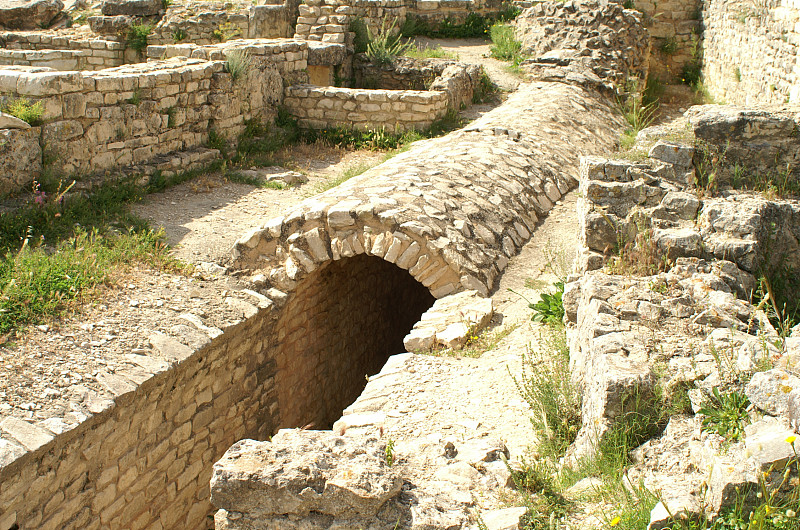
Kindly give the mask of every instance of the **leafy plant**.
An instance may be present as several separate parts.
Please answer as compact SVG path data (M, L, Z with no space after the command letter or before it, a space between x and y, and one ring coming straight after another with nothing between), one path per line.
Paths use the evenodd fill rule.
M749 405L749 400L743 392L733 391L722 394L718 388L714 387L711 394L708 398L708 402L699 409L698 413L705 416L702 422L703 430L716 433L731 441L739 441L744 433L744 427L750 421L746 410Z
M532 317L532 321L543 322L549 324L558 325L562 323L565 312L564 311L563 303L564 281L558 281L553 284L556 289L554 293L541 293L539 302L534 303L529 303L529 307L535 312Z
M149 24L131 24L128 35L127 42L128 47L140 52L146 49L148 42L148 37L153 29L153 25Z
M388 440L384 450L386 463L390 468L394 464L395 460L395 455L394 450L395 444L394 440L390 438Z
M10 99L3 107L3 111L24 121L33 126L41 125L44 111L43 103L39 101L32 103L24 97Z
M354 34L354 53L366 53L370 38L366 24L362 17L352 17L349 24L349 31Z
M252 64L252 58L247 50L241 50L237 49L230 52L226 58L225 71L229 73L233 82L245 79L249 72Z
M379 66L390 64L394 61L396 57L405 54L415 46L412 42L403 42L399 34L393 36L393 32L396 24L396 20L386 29L384 20L377 35L373 35L367 26L367 33L369 41L366 48L366 56L372 63Z
M473 89L472 103L475 104L485 103L495 97L499 90L499 88L483 70L477 84Z
M140 91L137 87L133 92L132 96L126 100L127 103L138 106L141 102L141 93Z
M666 37L662 42L660 48L661 53L668 56L673 55L677 52L678 48L678 43L674 37Z
M225 42L229 40L233 39L242 35L242 31L239 26L231 22L225 22L219 26L219 28L213 31L212 34L213 37L220 42Z

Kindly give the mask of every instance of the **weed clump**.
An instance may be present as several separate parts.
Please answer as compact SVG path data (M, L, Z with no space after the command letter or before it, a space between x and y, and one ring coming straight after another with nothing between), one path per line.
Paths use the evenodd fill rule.
M44 111L43 103L39 101L32 103L25 97L10 99L3 107L3 111L24 121L33 126L37 126L41 124Z
M130 48L140 52L146 49L148 42L148 37L153 29L153 25L149 24L132 24L129 29L127 44Z
M518 67L524 58L522 54L522 43L516 39L513 25L498 23L490 27L490 34L493 45L490 49L491 56L500 60L511 62L513 67Z

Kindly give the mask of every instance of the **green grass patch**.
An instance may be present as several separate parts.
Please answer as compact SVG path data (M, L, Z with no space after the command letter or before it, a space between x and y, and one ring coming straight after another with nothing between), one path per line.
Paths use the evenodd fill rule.
M402 55L416 59L429 59L433 58L457 60L458 56L456 53L444 50L440 46L413 46L406 50Z
M0 213L0 335L73 309L88 298L95 288L113 280L112 272L133 264L141 264L163 270L181 271L186 267L168 256L162 233L150 230L146 222L128 212L128 205L140 199L147 193L193 177L200 171L180 174L167 178L160 174L154 175L146 186L139 185L131 178L97 187L88 195L68 193L73 185L35 183L30 202L16 209Z
M152 31L154 26L150 24L132 24L129 29L127 40L127 46L132 49L141 52L145 50L148 44L148 39L149 35Z
M506 24L498 23L490 27L490 35L493 45L490 49L491 56L500 60L510 62L512 66L518 68L524 57L522 53L522 43L516 39L514 26Z

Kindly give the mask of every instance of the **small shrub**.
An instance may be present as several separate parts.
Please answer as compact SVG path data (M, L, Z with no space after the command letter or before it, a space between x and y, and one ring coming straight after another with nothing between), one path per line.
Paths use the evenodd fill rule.
M125 101L129 104L131 104L137 106L141 103L141 95L140 91L137 87L133 92L132 96Z
M218 26L220 27L212 32L212 37L220 42L224 42L242 36L242 29L237 25L231 22L226 22Z
M392 35L396 21L393 21L391 25L387 28L384 27L385 20L377 34L373 36L368 27L367 32L369 40L365 52L368 59L375 65L381 66L393 63L396 57L405 54L415 46L410 42L403 42L400 35Z
M233 50L227 55L225 66L225 71L229 73L233 82L245 79L249 73L252 63L251 56L247 50Z
M701 79L702 73L702 67L699 61L693 60L684 64L680 76L681 82L693 88L696 88Z
M522 366L519 378L512 376L518 391L533 412L531 421L538 443L538 449L541 454L556 458L563 456L569 446L574 440L580 427L580 395L570 379L569 364L569 350L564 329L553 328L542 332L539 341L541 349L539 355L523 354Z
M391 467L395 463L395 459L394 446L395 444L393 439L389 439L386 444L384 452L385 452L385 461L387 466Z
M674 55L678 49L678 43L674 37L666 37L662 42L660 48L661 53L668 56Z
M702 426L703 430L716 433L731 441L739 441L744 434L744 429L749 420L746 410L750 403L746 395L738 391L733 391L722 394L715 386L708 398L708 402L697 411L704 416Z
M441 48L442 47L437 45L432 47L428 46L412 46L403 54L406 56L417 59L428 59L432 58L449 59L458 60L458 55L452 52L446 51Z
M22 97L9 100L2 109L7 113L20 119L33 126L37 126L41 124L44 111L43 103L40 100L32 104L26 97Z
M207 147L211 149L216 149L220 151L224 155L227 150L227 141L213 129L208 130L208 136Z
M146 49L148 42L148 37L154 26L150 24L132 24L129 29L127 44L130 48L140 52Z
M492 81L485 71L482 71L478 84L473 88L472 104L479 104L484 103L495 97L499 90L498 86Z
M522 44L516 38L514 32L514 26L499 23L492 26L490 30L490 34L493 45L490 49L491 56L500 60L508 61L517 66L522 60L522 53L521 55Z
M349 28L350 32L354 33L354 53L366 53L370 39L366 24L362 17L354 17L350 19Z

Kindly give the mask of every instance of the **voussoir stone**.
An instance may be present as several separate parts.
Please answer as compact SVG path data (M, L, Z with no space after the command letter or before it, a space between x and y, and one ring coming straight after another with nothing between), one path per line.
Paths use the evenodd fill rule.
M22 30L37 29L50 26L55 19L59 16L65 6L61 0L0 0L0 26L10 30Z

